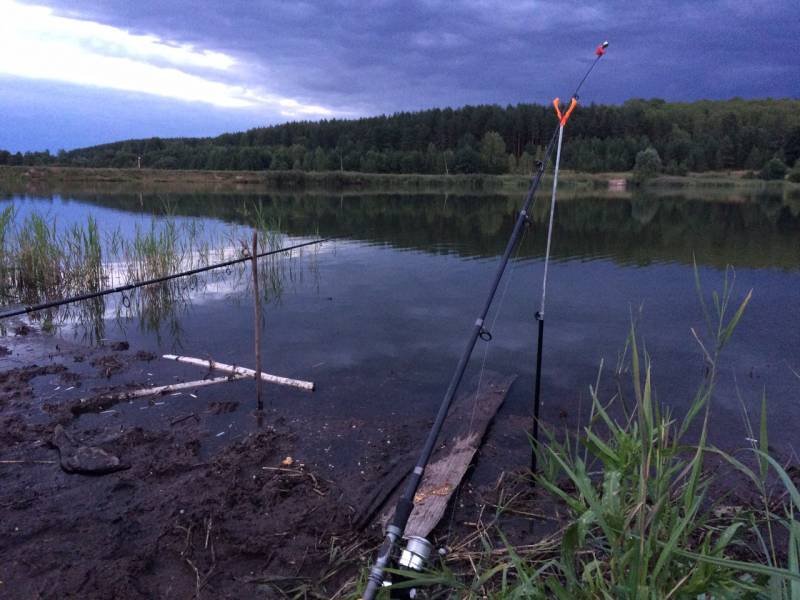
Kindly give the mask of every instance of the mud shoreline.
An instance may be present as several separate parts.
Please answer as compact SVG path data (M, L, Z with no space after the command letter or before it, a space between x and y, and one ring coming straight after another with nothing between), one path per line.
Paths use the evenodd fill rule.
M192 410L173 409L146 427L129 421L129 416L170 407L171 396L156 396L85 410L85 399L150 383L149 378L161 362L155 356L111 339L99 347L89 347L41 333L33 328L12 328L0 347L0 505L5 513L0 525L0 596L11 598L207 598L276 597L302 590L324 597L349 598L368 559L381 540L380 513L365 515L364 506L389 479L396 479L399 463L411 461L427 423L376 422L372 428L352 417L312 424L267 410L261 416L251 409L249 399L231 393L228 402L207 402L201 390ZM482 508L497 500L495 485L472 486L469 475L452 511L443 519L440 543L471 529ZM55 435L62 428L76 444L119 458L124 468L100 475L69 473L62 468ZM225 442L214 420L238 411L249 411L253 431L237 440ZM313 452L303 440L314 437L318 447L340 445L338 453Z
M107 418L106 425L85 422L70 410L78 400L59 402L42 395L45 388L75 391L90 396L108 388L112 375L119 378L138 364L152 360L152 356L122 349L69 347L36 332L3 340L4 365L0 373L0 505L4 510L0 536L0 596L11 598L63 598L248 597L257 592L280 598L280 591L306 585L332 596L357 570L357 565L346 570L330 562L333 548L352 553L377 539L367 531L356 531L351 522L355 510L341 488L355 484L344 476L333 482L296 454L297 433L278 420L210 455L200 450L210 435L204 422L206 415L238 409L238 403L198 406L198 410L151 430ZM52 435L60 425L80 444L118 456L129 468L104 475L69 474L61 468ZM40 360L30 361L24 354L37 347ZM161 399L137 401L145 406Z

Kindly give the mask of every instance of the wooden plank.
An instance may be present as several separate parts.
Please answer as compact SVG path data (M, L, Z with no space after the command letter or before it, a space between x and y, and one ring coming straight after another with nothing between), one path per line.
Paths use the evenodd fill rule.
M459 394L450 409L440 444L434 452L414 499L414 507L405 531L405 537L418 536L427 537L444 515L448 502L468 469L490 423L502 404L517 375L505 375L485 370L477 393L475 384L468 392ZM393 511L384 516L386 523Z

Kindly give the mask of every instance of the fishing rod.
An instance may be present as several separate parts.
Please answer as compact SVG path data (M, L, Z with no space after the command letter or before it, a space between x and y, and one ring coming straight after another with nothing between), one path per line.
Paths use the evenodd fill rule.
M140 282L136 282L95 292L87 293L67 298L24 307L0 314L0 320L20 315L39 311L93 298L126 291L168 281L174 279L193 275L207 271L227 267L239 263L252 260L250 255L211 265L205 266ZM302 243L291 246L257 254L256 259L267 256L290 251L304 247L318 244L335 239L335 236Z
M556 128L546 148L543 158L538 164L521 209L489 290L484 306L475 322L466 346L445 394L417 462L407 481L401 496L396 505L393 518L386 528L384 541L369 574L363 600L374 600L380 588L392 583L384 580L384 573L392 558L398 543L402 537L414 506L414 498L450 407L460 384L473 351L479 337L489 337L489 333L484 327L484 323L510 258L521 236L524 226L530 222L529 213L534 201L534 197L557 139L560 128ZM421 570L430 553L432 547L426 539L416 537L409 540L407 547L400 557L399 566L413 570ZM566 114L567 118L575 107L580 89L606 50L609 42L603 42L595 51L596 57L572 95L570 108Z
M537 356L535 380L534 405L532 428L532 440L531 469L534 475L537 471L537 454L539 439L539 422L543 342L546 289L552 238L558 179L564 128L577 102L574 95L566 112L562 115L559 103L559 98L554 99L553 104L559 121L557 146L554 167L553 183L550 207L543 272L540 307L535 316L538 323ZM602 44L598 49L604 52L605 48ZM599 53L598 58L603 55Z

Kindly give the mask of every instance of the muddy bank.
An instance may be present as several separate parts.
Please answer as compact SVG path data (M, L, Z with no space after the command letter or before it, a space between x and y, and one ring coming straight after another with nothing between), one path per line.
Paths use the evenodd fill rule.
M410 467L430 421L425 416L399 421L389 415L369 423L352 415L322 413L314 420L275 409L257 414L242 382L224 383L226 400L213 400L205 391L108 402L107 394L183 378L198 379L203 373L191 370L175 375L178 365L114 340L94 348L41 334L33 328L26 335L3 339L9 352L0 363L0 507L5 513L0 525L0 596L11 598L207 598L278 597L304 590L322 597L349 597L381 537L379 518L385 506L374 499L388 497ZM458 515L450 514L434 537L442 547L470 526L480 510L483 490L467 485L455 500ZM279 403L280 394L300 394L304 405L314 408L315 395L269 386L269 401ZM234 419L250 422L250 432L237 436L225 424ZM342 394L351 386L344 380Z
M0 371L0 507L5 515L0 523L0 596L10 598L132 598L203 597L215 598L280 597L283 591L305 587L330 596L358 571L357 560L345 569L330 557L333 551L351 556L375 540L367 533L356 531L351 522L355 510L342 490L364 485L363 473L351 480L341 473L335 482L319 473L297 450L297 433L279 421L264 423L254 432L213 452L203 448L214 437L205 419L238 409L237 401L200 405L194 412L165 420L161 427L145 429L105 415L105 421L77 418L69 409L78 399L50 398L42 390L67 390L72 398L119 388L140 362L153 359L119 345L102 348L63 347L56 353L39 352L40 364L28 364L23 348L19 356L10 349ZM68 472L62 466L64 452L90 448L89 461L101 456L119 458L119 466L94 476ZM48 345L47 337L36 340L35 335L25 343Z
M332 546L352 544L353 533L349 523L350 507L338 503L336 486L308 470L298 459L286 460L292 450L292 436L284 431L269 429L232 446L206 462L199 455L200 442L193 424L174 434L154 433L137 428L125 430L108 439L108 432L84 433L82 442L97 444L131 464L130 470L103 476L70 475L61 470L52 451L42 441L48 437L47 428L31 428L18 421L3 423L5 442L10 435L16 442L3 459L24 461L16 465L3 465L0 502L5 514L2 525L3 585L4 597L82 598L120 598L193 597L199 589L212 597L238 598L270 590L324 579Z

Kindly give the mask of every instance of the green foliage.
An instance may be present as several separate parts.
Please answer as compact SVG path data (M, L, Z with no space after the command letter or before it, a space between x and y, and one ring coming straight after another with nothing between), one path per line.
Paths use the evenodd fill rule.
M782 180L786 175L788 170L786 164L778 158L772 158L764 165L759 174L761 179L770 180Z
M661 172L662 168L661 160L657 150L651 146L637 153L633 171L634 181L639 182L643 182L656 176Z
M493 174L500 174L508 171L508 162L506 154L505 142L500 134L495 131L489 131L484 134L481 142L480 151L480 167L482 172Z
M557 125L551 107L527 104L503 107L492 105L430 110L350 120L333 119L316 122L295 122L206 138L188 138L131 140L63 152L54 157L47 152L12 153L0 150L0 164L23 165L57 164L66 166L135 168L135 158L140 155L146 168L209 169L216 170L343 170L388 173L414 172L443 174L445 153L460 154L447 162L447 172L511 172L514 167L506 158L498 162L501 142L490 133L500 137L504 153L510 150L521 172L529 172L524 156L541 159L541 150ZM619 106L581 105L569 121L562 159L563 168L585 171L630 171L633 167L637 153L652 145L673 172L730 169L760 169L777 151L791 165L800 155L800 100L735 100L682 103L634 99ZM473 142L462 144L465 134ZM477 158L463 146L481 154Z
M788 180L795 183L800 183L800 158L795 163L794 167L789 172L787 176Z

